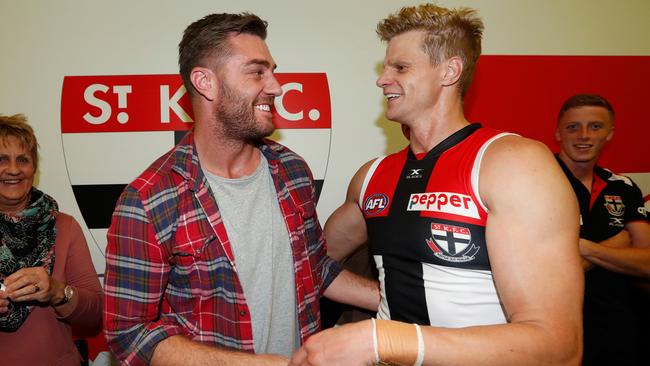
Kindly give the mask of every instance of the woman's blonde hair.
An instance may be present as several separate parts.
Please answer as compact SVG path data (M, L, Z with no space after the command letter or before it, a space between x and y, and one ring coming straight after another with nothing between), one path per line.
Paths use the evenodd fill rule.
M17 114L12 116L8 116L0 115L0 141L5 144L6 144L9 137L15 137L20 143L22 147L29 151L34 165L35 170L38 166L38 154L37 156L38 143L32 127L28 124L27 119L23 114Z

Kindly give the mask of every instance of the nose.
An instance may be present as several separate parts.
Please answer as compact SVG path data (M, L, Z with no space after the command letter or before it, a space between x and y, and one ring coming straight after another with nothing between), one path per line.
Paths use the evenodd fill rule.
M385 69L384 69L379 76L379 77L376 82L376 84L379 88L383 88L387 86L390 82Z
M283 92L280 84L276 78L275 75L271 75L265 87L265 93L272 95L275 97L281 96Z
M578 133L578 138L584 140L588 139L589 137L589 131L588 127L584 126L581 126Z
M13 175L17 175L21 172L15 160L10 160L5 169L7 173Z

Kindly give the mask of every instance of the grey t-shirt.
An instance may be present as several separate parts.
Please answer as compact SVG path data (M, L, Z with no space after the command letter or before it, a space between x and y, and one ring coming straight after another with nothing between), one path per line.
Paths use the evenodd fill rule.
M260 153L260 163L251 175L234 179L219 177L204 170L220 211L233 252L237 274L243 288L245 298L251 314L255 353L271 353L290 356L299 345L298 327L295 294L295 272L288 232L279 205L276 192L266 158Z

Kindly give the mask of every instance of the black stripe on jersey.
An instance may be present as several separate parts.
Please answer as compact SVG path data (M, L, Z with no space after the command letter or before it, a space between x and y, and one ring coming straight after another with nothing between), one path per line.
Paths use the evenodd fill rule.
M394 320L425 325L429 325L430 321L426 304L425 291L423 291L423 279L422 266L413 266L413 262L390 256L382 256L385 273L384 285L391 319ZM411 272L407 272L396 270L391 270L394 268L410 268Z

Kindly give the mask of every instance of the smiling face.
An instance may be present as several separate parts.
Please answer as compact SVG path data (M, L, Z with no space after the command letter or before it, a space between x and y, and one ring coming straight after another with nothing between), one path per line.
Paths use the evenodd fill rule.
M19 139L13 136L9 136L0 142L0 212L9 213L14 213L23 209L28 205L29 197L29 193L33 184L35 169L35 165L32 157L29 151L21 143Z
M393 37L389 42L384 62L384 68L376 84L383 89L383 93L387 99L386 117L391 120L409 125L420 119L427 118L432 114L442 89L441 84L442 79L441 67L432 65L430 57L423 51L423 44L424 32L418 31L409 31Z
M604 146L613 137L613 123L609 111L605 108L597 106L582 106L567 110L560 118L558 124L556 132L556 138L561 146L560 156L565 163L574 164L595 164Z
M275 128L272 121L273 98L282 94L281 88L274 75L275 63L264 40L257 36L246 34L240 34L230 38L231 53L220 69L219 76L219 92L216 100L215 115L217 120L221 122L223 135L232 139L248 141L271 135Z

